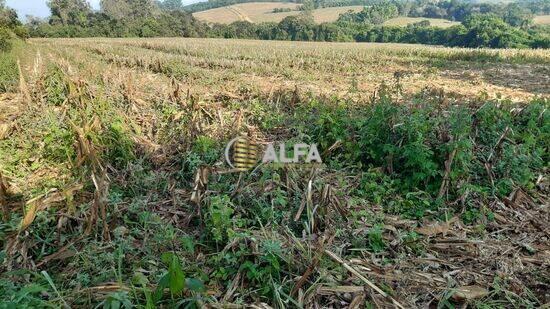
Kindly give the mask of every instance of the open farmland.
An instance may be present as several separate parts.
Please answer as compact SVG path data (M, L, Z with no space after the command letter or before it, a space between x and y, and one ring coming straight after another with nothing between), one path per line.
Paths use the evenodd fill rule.
M550 24L550 15L543 15L539 16L535 16L534 19L534 23L537 24L547 25Z
M301 91L324 95L368 97L383 83L392 83L398 75L406 93L413 94L427 88L441 91L457 97L474 97L484 94L491 98L501 97L519 101L549 94L550 78L547 65L550 60L550 53L545 50L482 50L434 47L401 44L355 43L326 43L209 39L150 39L146 40L114 39L61 39L57 40L34 40L35 44L52 50L64 48L66 55L81 55L74 60L83 59L94 62L89 66L116 67L153 73L150 78L158 79L158 83L167 87L171 78L175 78L189 87L194 93L206 96L217 95L221 90L233 93L244 87L261 93L298 87Z
M30 307L175 307L188 305L192 308L358 308L501 307L538 308L548 303L550 252L548 221L550 108L550 52L546 50L519 50L459 49L396 44L322 43L208 39L92 39L35 39L16 45L12 61L20 64L20 75L14 74L0 98L0 245L0 291L8 305L24 303ZM323 164L261 164L246 172L230 169L223 159L226 142L243 134L263 145L276 140L319 145Z
M244 3L212 9L195 13L192 15L200 20L211 23L217 23L228 24L237 21L248 21L253 23L268 22L279 22L285 17L300 14L299 8L299 4L292 3L270 2L253 2L249 3ZM350 10L356 12L361 11L364 6L348 6L344 7L335 7L316 9L312 12L315 22L319 23L336 21L340 15ZM274 8L282 8L293 9L289 12L285 12L273 13Z
M423 21L429 21L431 26L446 28L456 25L460 25L460 22L455 22L443 19L435 18L410 17L397 17L384 22L384 25L393 26L406 26L410 24L417 23Z

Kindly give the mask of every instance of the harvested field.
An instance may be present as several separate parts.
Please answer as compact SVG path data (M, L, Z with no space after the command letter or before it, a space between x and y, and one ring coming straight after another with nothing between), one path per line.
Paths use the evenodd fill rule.
M66 54L73 55L78 51L97 65L107 67L117 66L126 69L146 69L145 72L158 73L151 76L165 84L172 77L186 84L195 93L207 96L214 95L220 91L234 92L245 86L257 92L266 93L279 89L292 89L296 86L303 91L324 95L367 97L383 83L392 83L397 73L406 92L413 94L427 88L445 92L458 97L475 97L484 92L491 98L502 97L517 101L549 94L550 79L547 64L550 59L550 54L544 50L477 50L445 48L400 44L356 43L320 43L209 39L160 39L138 40L96 39L69 40L39 40L33 41L47 48L63 48Z
M396 44L318 43L206 39L33 39L17 52L21 67L19 82L0 98L0 301L14 307L91 307L292 308L540 308L550 303L550 240L548 198L550 115L550 52L546 50L471 50ZM247 171L231 169L224 158L226 143L238 135L260 145L277 142L316 144L323 164L282 164L262 163Z
M299 4L292 3L270 2L251 2L232 5L194 13L193 16L200 20L210 23L217 23L228 24L237 21L248 21L253 23L268 22L279 22L285 17L300 14L299 8ZM347 6L345 7L335 7L316 9L312 12L315 22L319 23L336 21L340 15L348 11L361 11L364 6ZM285 12L273 13L274 8L282 8L293 9L289 12Z
M398 17L386 21L383 25L394 26L405 26L423 21L429 21L431 26L440 27L445 28L460 24L460 22L454 22L449 20L443 19L433 18L411 17Z
M536 24L540 24L545 25L550 24L550 15L541 15L539 16L535 16L534 19L534 23Z

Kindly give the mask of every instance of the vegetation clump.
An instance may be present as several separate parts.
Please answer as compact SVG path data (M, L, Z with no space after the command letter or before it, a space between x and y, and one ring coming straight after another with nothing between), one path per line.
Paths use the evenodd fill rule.
M273 11L273 13L279 13L290 12L293 10L290 8L274 8Z

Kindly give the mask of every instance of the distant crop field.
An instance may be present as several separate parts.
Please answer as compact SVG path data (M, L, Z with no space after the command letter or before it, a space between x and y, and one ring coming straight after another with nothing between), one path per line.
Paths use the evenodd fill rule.
M550 15L542 15L540 16L535 16L534 19L534 23L537 24L550 24Z
M267 22L278 22L287 16L296 15L300 13L298 9L300 5L292 3L268 2L257 2L239 4L198 12L193 14L197 19L210 23L217 23L228 24L237 21L246 21L254 23ZM348 6L344 7L334 7L318 9L313 11L314 20L318 23L336 21L340 14L351 10L356 12L362 10L363 6ZM294 11L286 12L272 13L275 8L290 9Z
M425 20L429 21L431 26L433 26L445 28L460 24L460 22L455 22L444 19L431 18L415 17L399 17L388 20L383 25L394 26L405 26L411 24L420 22Z
M517 100L521 100L543 94L548 95L550 81L547 66L550 61L550 52L543 50L482 50L459 48L448 48L406 44L378 43L338 43L208 39L80 39L32 40L41 46L43 53L60 52L64 55L80 55L73 60L86 59L85 65L115 64L120 68L141 68L140 75L149 72L156 73L155 80L169 83L170 78L184 80L194 92L209 95L218 91L234 92L243 87L266 93L272 89L298 86L306 91L321 94L350 94L350 87L355 89L351 95L368 97L381 83L391 83L395 74L402 74L407 77L401 80L405 92L415 93L427 87L441 89L459 96L476 96L483 92L493 97L499 95Z
M344 13L349 11L358 12L362 10L364 6L347 6L343 7L331 7L327 8L317 9L313 11L314 20L318 23L336 21L340 15Z

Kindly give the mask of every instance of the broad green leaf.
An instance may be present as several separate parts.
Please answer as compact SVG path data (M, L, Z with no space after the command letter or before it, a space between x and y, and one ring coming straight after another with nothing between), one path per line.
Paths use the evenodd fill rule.
M185 284L185 279L184 274L178 259L177 258L173 258L169 269L170 283L170 290L172 294L178 294L182 292L180 291L183 291Z
M182 292L184 288L185 284L185 278L179 259L175 254L169 252L163 254L161 258L164 263L168 265L168 274L169 288L172 294L178 294Z
M186 279L186 287L190 290L197 292L204 292L206 289L202 281L198 279L194 278L190 278Z

